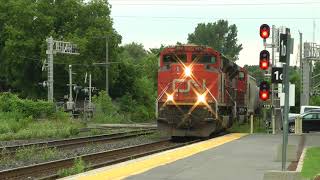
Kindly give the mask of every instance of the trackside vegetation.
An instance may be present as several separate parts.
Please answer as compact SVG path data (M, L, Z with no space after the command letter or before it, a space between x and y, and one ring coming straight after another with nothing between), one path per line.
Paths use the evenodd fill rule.
M0 140L10 140L45 138L64 138L69 137L75 135L79 133L79 128L83 126L81 123L71 120L67 114L55 108L55 104L40 100L35 101L28 99L21 99L16 95L9 93L0 93Z
M302 171L301 173L303 177L308 178L313 178L318 175L320 174L320 147L312 147L307 150L306 155L304 159L304 161Z
M58 171L59 178L60 177L64 177L72 175L81 173L85 171L86 170L86 166L85 162L81 159L81 156L80 158L76 158L74 162L74 165L71 167L67 169L62 169Z
M227 130L229 131L227 132L236 133L250 133L250 127L251 129L250 120L248 120L244 123L235 122L231 128ZM255 133L264 133L268 132L266 130L265 124L263 122L260 118L254 118L253 131Z

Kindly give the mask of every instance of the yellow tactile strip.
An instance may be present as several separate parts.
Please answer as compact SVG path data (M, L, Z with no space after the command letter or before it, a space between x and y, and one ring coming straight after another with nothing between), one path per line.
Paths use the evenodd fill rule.
M157 154L134 160L116 165L109 167L102 168L84 173L75 176L64 178L67 179L96 180L107 180L122 179L132 175L139 174L146 171L159 166L164 165L195 154L221 145L232 141L240 138L248 134L234 133L235 134L230 134L216 138L185 146L180 148L158 153Z

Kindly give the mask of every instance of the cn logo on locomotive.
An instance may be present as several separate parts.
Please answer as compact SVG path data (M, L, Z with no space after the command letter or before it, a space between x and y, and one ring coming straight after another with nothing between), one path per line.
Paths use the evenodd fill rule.
M196 88L200 89L201 88L204 90L206 89L206 80L204 79L203 78L202 87L200 87L200 85L196 83L193 79L185 80L187 79L174 79L173 82L173 91L176 92L180 92L185 93L190 92L191 87L192 85ZM182 84L182 83L186 83L186 87L183 85Z

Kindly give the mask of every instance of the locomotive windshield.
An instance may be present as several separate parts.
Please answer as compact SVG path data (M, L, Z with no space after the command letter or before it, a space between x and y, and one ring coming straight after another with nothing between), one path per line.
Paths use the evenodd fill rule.
M184 62L188 61L187 60L187 58L186 54L166 54L168 55L163 55L163 63L178 63L179 61Z
M215 64L216 62L216 57L212 55L206 54L205 55L193 54L192 57L193 61L197 63L204 64Z
M242 80L240 81L244 80L245 76L244 72L239 72L239 80Z

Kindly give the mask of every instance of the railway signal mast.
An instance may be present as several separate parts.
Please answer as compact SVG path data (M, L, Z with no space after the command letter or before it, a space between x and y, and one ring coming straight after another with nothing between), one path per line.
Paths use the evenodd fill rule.
M270 53L265 49L260 52L259 65L260 69L266 71L268 71L270 66ZM260 87L259 96L262 101L267 101L269 98L270 91L270 87L269 82L265 81L264 81L260 83ZM262 24L260 27L260 37L263 38L264 45L266 49L266 40L270 35L270 29L269 25L265 24Z
M48 71L48 79L46 85L47 83L48 91L48 101L53 102L53 60L54 54L59 53L66 54L79 55L77 47L78 46L70 42L58 41L54 40L52 37L48 37L50 38L46 39L47 43L47 48L46 53L48 56L48 65L47 63Z

